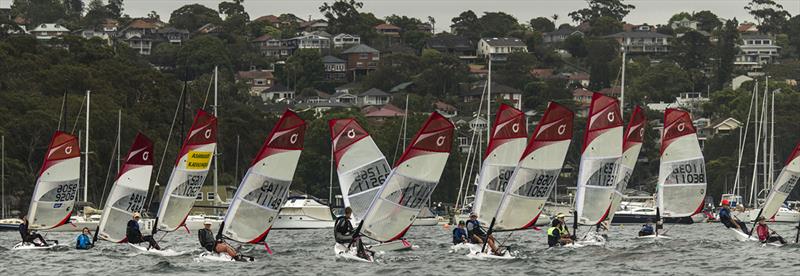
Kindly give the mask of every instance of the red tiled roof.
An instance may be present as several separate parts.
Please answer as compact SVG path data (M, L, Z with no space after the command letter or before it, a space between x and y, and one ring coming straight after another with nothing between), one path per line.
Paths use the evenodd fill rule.
M584 96L592 96L593 92L590 91L584 88L579 88L572 91L572 93L573 97Z
M403 116L406 114L401 109L391 104L387 104L379 108L366 108L361 112L365 112L365 117L394 117Z
M263 16L259 17L253 21L261 21L273 23L280 23L280 19L277 16L273 15L265 15L267 16Z
M538 78L547 78L553 76L554 69L548 68L535 68L530 71L531 76Z
M153 22L149 22L143 19L135 19L128 25L130 28L143 29L153 29L157 28L157 25Z
M391 24L383 23L385 24L380 24L374 27L377 30L400 30L401 28L397 26Z
M575 73L570 75L569 75L568 79L571 80L590 80L590 75L585 73Z

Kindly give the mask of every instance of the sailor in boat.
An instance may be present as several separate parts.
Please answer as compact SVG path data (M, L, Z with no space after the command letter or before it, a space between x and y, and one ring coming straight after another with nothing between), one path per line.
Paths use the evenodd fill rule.
M496 245L496 241L493 235L488 235L482 228L478 219L477 214L471 213L470 218L466 223L467 232L473 243L479 244L483 244L485 240L486 240L494 255L502 255L497 249Z
M467 243L468 241L467 231L465 228L465 223L463 220L458 222L457 226L453 231L453 241L454 245L457 245L463 243Z
M89 229L90 228L84 227L81 234L77 237L76 242L76 249L83 250L87 250L92 248L93 246L91 233Z
M128 243L134 244L138 244L144 242L149 242L148 251L150 248L154 248L157 250L162 250L158 244L155 240L152 235L143 236L140 231L138 222L141 218L140 213L136 212L133 215L132 219L128 221L127 225L126 234Z
M198 234L200 245L209 252L220 253L220 254L225 253L235 260L241 260L235 249L231 246L223 241L219 236L215 238L211 228L212 223L209 221L204 221L204 228L198 230Z
M29 222L26 216L22 216L21 218L23 222L19 226L19 232L21 236L23 243L32 243L37 246L48 246L47 241L39 234L34 231L29 231ZM38 239L39 243L34 242Z
M562 239L569 239L570 243L576 239L575 235L570 235L569 228L565 220L565 215L562 213L557 214L557 215L555 220L559 222L557 229Z
M335 222L334 233L335 241L340 244L345 245L349 249L355 242L357 247L357 256L364 259L368 259L369 254L374 257L374 252L366 249L361 240L360 237L354 237L356 234L351 222L352 210L350 207L345 207L345 215L337 217Z
M730 202L726 199L721 201L722 205L718 217L720 222L724 224L728 228L735 228L742 232L746 234L750 234L745 223L737 219L732 217L730 211Z
M756 227L756 231L758 235L759 240L763 243L770 243L778 241L782 244L786 244L786 241L779 235L774 231L770 229L766 223L765 217L761 216L757 218L758 224Z
M652 225L652 222L649 218L646 222L646 224L644 224L638 233L638 236L648 236L653 235L655 234L654 229Z

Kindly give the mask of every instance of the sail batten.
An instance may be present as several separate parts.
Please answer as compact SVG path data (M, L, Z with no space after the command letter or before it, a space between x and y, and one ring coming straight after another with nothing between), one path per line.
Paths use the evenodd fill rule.
M28 213L28 218L31 229L45 230L55 228L68 222L74 207L78 191L78 181L80 177L80 150L77 137L58 130L51 139L41 168L38 175Z
M438 183L447 161L452 145L454 126L448 119L435 111L430 116L396 163L393 169L379 190L377 196L373 201L361 223L362 233L375 240L383 242L394 240L401 238L409 228L427 202Z
M594 225L604 220L610 212L619 164L622 154L623 133L618 100L598 93L594 93L590 107L582 149L575 203L577 214L577 220L580 224L589 225Z
M492 136L489 141L479 176L475 197L475 204L472 211L477 214L481 223L488 225L496 213L509 181L514 171L526 144L527 136L524 113L508 105L502 104L498 110L491 132Z
M125 158L124 162L118 173L105 204L104 210L99 225L98 236L103 239L114 242L122 242L126 240L126 223L131 217L133 213L142 210L148 193L153 167L153 146L152 141L139 132L135 138L133 143Z
M664 127L660 151L661 155L656 203L662 217L685 217L694 215L701 210L706 192L707 182L704 159L690 114L682 110L669 108L665 110Z
M527 228L533 226L541 213L561 171L573 134L573 113L561 105L551 102L533 133L508 183L508 188L505 190L496 212L493 216L496 222L494 228L498 230L513 230Z
M196 196L200 192L214 157L217 140L217 118L203 110L198 110L188 134L184 141L165 189L157 212L158 222L157 229L163 231L174 231L183 225L195 201Z
M225 237L239 242L260 243L266 238L281 208L286 201L304 143L306 122L290 110L287 110L267 137L263 146L252 162L239 187L225 215L222 233Z

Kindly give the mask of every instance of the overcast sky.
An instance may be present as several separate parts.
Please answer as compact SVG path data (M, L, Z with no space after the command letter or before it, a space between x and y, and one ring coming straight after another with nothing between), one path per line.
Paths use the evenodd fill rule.
M463 11L471 9L478 14L488 11L502 11L512 15L522 22L538 16L551 17L554 13L559 15L558 24L569 23L567 13L587 6L585 0L361 0L364 4L364 11L371 12L380 18L393 14L412 16L425 20L430 16L435 17L437 32L451 25L451 19ZM646 23L654 24L665 23L673 14L683 11L687 12L709 10L723 18L737 18L740 22L745 20L754 21L743 8L750 0L628 0L624 2L637 6L626 18L626 22L635 24ZM253 19L263 15L287 13L292 13L302 18L321 18L318 8L326 0L245 0L244 4L247 11ZM186 4L199 3L214 9L222 1L216 0L124 0L124 12L134 17L142 17L154 9L166 22L172 11ZM793 15L800 13L800 0L775 0ZM0 7L8 7L12 0L0 0ZM87 4L90 0L84 0Z

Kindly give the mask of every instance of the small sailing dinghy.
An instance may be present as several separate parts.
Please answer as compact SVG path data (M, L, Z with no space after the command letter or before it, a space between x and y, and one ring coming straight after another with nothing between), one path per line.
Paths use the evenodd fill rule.
M617 182L608 216L607 221L613 221L614 214L619 210L624 194L636 164L642 147L644 135L646 131L646 118L642 109L638 105L634 109L628 124L623 142L623 152L617 177Z
M663 135L661 139L659 176L656 191L656 216L657 224L655 228L656 236L662 236L659 232L662 217L674 218L691 216L698 213L702 210L706 193L707 180L704 159L690 114L684 110L669 108L665 110Z
M240 243L263 244L271 255L271 251L266 242L266 238L281 208L287 199L290 187L294 177L300 155L303 149L306 126L306 122L295 113L290 110L286 110L266 139L261 149L251 163L235 194L222 223L217 237L232 240ZM197 258L206 261L235 261L226 254L204 252ZM251 259L239 259L252 261Z
M757 216L751 231L756 231L755 227L757 224L757 218L762 216L769 221L774 219L782 205L794 188L800 178L800 143L798 143L791 153L770 191ZM748 235L733 228L729 228L733 233L734 238L739 241L758 241L757 234ZM781 242L774 242L772 243L764 243L775 246L782 246Z
M597 231L610 212L617 182L616 178L622 153L623 135L622 122L618 100L599 93L593 93L586 129L584 135L575 202L575 217L573 227L573 234L578 236L577 229L578 225L589 225L597 227L595 231L590 231L576 242L586 245L605 245L605 238Z
M73 211L78 192L78 183L80 176L80 149L77 137L58 130L53 136L50 142L41 168L38 175L27 217L29 221L29 230L46 230L55 228L68 222ZM48 246L40 246L36 244L21 242L13 246L12 250L47 249L58 245L58 241L49 241Z
M96 231L94 240L101 239L117 243L122 243L127 241L126 233L127 223L134 213L143 209L148 192L153 169L153 142L144 135L138 132L130 149L125 157L124 162L118 173L104 206L103 213Z
M402 239L428 200L438 183L445 166L451 150L454 130L454 125L446 118L435 111L429 117L395 165L374 199L356 230L356 238L364 236L382 243L369 248L374 251L385 251L402 247L410 247L409 243ZM337 254L342 251L336 250Z
M492 217L488 233L499 231L519 231L532 229L539 217L561 171L573 134L573 112L556 103L551 102L533 133L531 138L524 150L521 157L517 159L513 173L508 180L507 187L501 196L496 210ZM496 258L505 259L514 258L508 250L501 256L490 254L482 247L474 250L468 256L479 259L488 258Z

